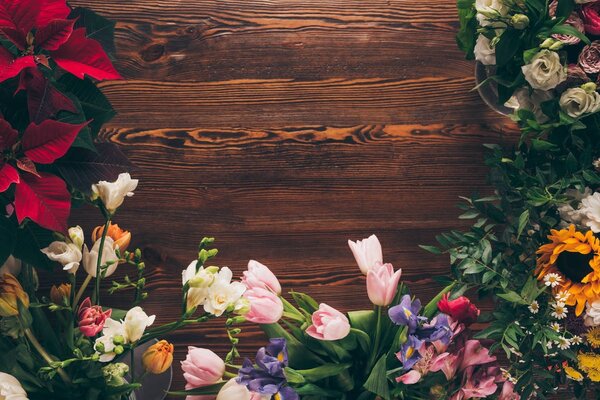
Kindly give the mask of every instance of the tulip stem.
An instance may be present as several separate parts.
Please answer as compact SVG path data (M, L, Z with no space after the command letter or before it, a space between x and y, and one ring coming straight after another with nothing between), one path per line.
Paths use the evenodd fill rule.
M93 276L89 275L85 278L85 279L77 293L73 301L72 307L75 312L77 311L77 307L76 307L83 294L85 290L89 284Z
M33 346L50 367L52 367L53 363L55 362L42 346L37 339L33 333L28 327L23 331ZM65 384L70 385L71 383L70 379L66 373L61 367L55 369Z
M375 339L373 347L371 351L371 359L369 363L370 366L369 371L376 360L377 361L379 358L379 349L381 337L382 319L381 317L382 313L382 307L378 306L375 306L376 320L376 324Z
M102 234L99 248L97 261L96 268L95 295L95 304L100 306L100 289L101 275L102 257L103 255L105 242L109 227L111 219L110 215L107 215L106 220Z

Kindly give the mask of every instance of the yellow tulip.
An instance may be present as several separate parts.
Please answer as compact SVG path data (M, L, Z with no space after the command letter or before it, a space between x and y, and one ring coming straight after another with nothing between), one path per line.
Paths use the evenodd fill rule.
M67 306L68 304L71 292L71 284L62 283L58 287L53 285L50 291L50 297L51 301L55 304Z
M7 317L15 316L19 315L18 302L19 300L25 307L29 307L29 298L16 278L12 274L6 273L0 277L0 317Z
M122 229L116 224L109 223L109 226L107 232L107 236L112 238L114 242L114 246L117 247L118 245L121 254L126 250L130 243L131 239L131 233L128 231ZM104 231L104 226L98 226L93 230L92 235L92 241L95 242L100 239Z

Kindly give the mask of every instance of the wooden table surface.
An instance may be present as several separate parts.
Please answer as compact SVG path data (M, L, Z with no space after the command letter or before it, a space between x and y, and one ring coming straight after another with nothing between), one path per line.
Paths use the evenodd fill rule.
M239 277L250 258L264 262L278 275L285 290L305 291L341 310L369 307L363 279L345 242L377 233L383 245L385 260L403 269L402 277L417 295L427 300L438 289L431 277L448 272L448 259L426 254L416 246L432 242L435 233L461 227L456 206L458 196L487 191L482 143L511 143L516 130L509 120L490 111L474 91L473 63L465 60L453 41L458 21L454 1L447 0L117 0L77 0L70 3L89 7L116 21L117 67L126 80L100 85L120 114L104 128L104 137L118 144L138 167L139 189L118 213L116 223L133 232L135 244L146 251L150 297L143 307L164 323L176 318L180 308L181 271L195 257L198 240L207 235L216 237L220 253L217 264L230 266ZM180 331L165 338L175 342L178 361L184 357L187 345L210 347L223 356L228 348L223 329L224 319L214 323ZM250 355L265 341L258 329L249 325L244 330L241 350ZM87 210L76 211L71 223L91 227L101 220ZM173 389L182 389L184 382L176 362Z

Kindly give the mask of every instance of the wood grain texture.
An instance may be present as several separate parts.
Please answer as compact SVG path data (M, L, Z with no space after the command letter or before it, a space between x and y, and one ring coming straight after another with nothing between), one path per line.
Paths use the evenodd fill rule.
M87 6L116 21L117 68L128 80L101 84L120 114L104 128L103 139L118 143L139 168L140 187L119 213L116 222L133 232L135 244L146 251L150 296L144 307L162 322L170 321L179 311L181 270L195 257L196 244L203 235L216 236L219 249L218 265L230 265L238 277L251 257L271 266L286 290L306 291L322 301L344 310L369 307L362 278L345 243L376 232L383 244L386 260L403 269L403 278L425 301L438 290L431 277L448 272L447 259L424 254L416 245L431 242L438 232L466 226L456 219L458 195L490 191L485 182L483 143L512 143L517 132L510 121L488 110L473 89L473 67L455 48L456 12L452 1L382 0L242 0L236 1L78 0L71 3ZM188 328L166 337L177 346L177 361L184 357L187 345L210 346L223 356L227 349L222 320L196 328ZM244 326L243 354L252 354L264 341L257 328ZM100 221L86 210L75 211L72 221L89 229ZM174 390L184 386L176 362ZM114 304L125 304L123 295Z

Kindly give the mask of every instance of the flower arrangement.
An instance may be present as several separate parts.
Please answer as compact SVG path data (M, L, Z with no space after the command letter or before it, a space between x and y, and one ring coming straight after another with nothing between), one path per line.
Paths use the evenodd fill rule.
M460 28L457 38L460 48L467 54L467 58L474 58L489 68L490 76L481 85L494 81L498 88L499 103L514 109L514 118L523 129L536 132L565 126L571 128L580 129L588 125L597 128L595 116L600 109L600 95L597 90L600 65L600 3L594 0L556 0L550 1L528 0L458 0Z
M366 276L366 290L374 309L344 313L305 294L296 292L290 293L293 303L282 297L280 282L269 268L255 261L250 261L243 277L245 308L238 311L240 315L226 321L232 327L243 322L258 323L270 338L267 345L259 349L254 360L246 358L238 365L234 364L237 355L230 352L224 360L210 350L191 347L182 367L187 384L185 391L172 392L192 400L215 393L217 400L269 399L399 399L446 398L456 400L475 398L518 399L517 394L513 391L514 379L497 365L495 356L491 355L483 342L474 338L469 326L478 319L480 311L465 296L450 295L455 284L449 285L425 306L411 294L401 281L401 271L383 262L382 249L375 235L361 241L349 243L360 269Z

